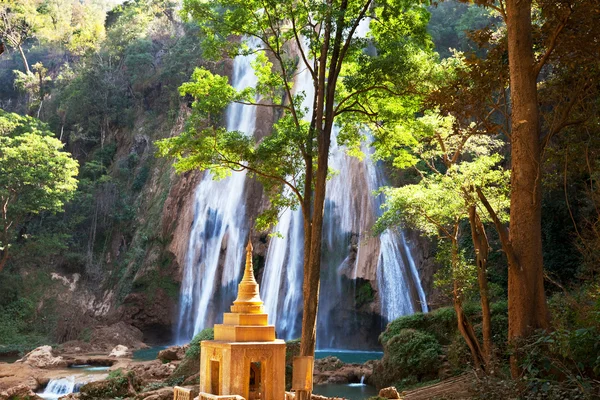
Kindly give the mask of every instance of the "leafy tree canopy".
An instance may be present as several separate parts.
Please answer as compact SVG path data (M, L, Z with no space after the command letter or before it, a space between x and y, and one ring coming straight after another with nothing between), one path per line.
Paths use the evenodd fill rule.
M221 77L206 69L196 69L191 81L181 86L180 93L194 98L192 115L183 134L157 143L161 154L175 157L177 170L210 169L219 179L234 170L247 169L263 183L275 209L301 204L305 210L311 209L303 203L316 186L319 153L327 154L334 121L341 129L337 135L338 142L345 144L356 154L362 137L361 129L366 126L380 126L383 106L391 97L411 94L417 92L412 84L431 57L431 45L426 30L428 11L418 3L410 1L387 1L374 3L370 1L315 2L275 1L266 3L255 1L222 1L204 2L186 0L182 11L199 23L205 56L218 60L224 55L255 54L253 65L258 81L257 87L235 90L225 77ZM280 113L272 134L258 141L239 132L229 132L220 126L225 108L232 102L271 107ZM297 90L298 79L311 79L315 94ZM275 223L277 212L269 212L259 223L263 229ZM231 40L233 34L241 40Z
M62 151L63 144L53 136L45 124L34 118L6 112L0 109L0 199L2 218L0 222L0 249L2 253L0 260L0 272L8 259L9 246L17 239L19 226L31 216L43 212L58 212L62 210L65 203L72 197L77 185L78 164L69 153Z

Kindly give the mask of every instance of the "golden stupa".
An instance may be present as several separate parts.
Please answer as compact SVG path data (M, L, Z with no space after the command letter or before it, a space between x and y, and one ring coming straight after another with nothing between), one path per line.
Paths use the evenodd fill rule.
M266 400L283 400L285 396L285 341L276 339L274 326L268 324L268 316L264 310L263 303L260 297L259 286L254 276L252 261L252 246L250 240L246 249L246 260L243 278L238 287L238 295L228 313L224 313L223 324L214 325L214 340L201 341L200 397L211 398L215 396L241 396L249 400L257 399Z

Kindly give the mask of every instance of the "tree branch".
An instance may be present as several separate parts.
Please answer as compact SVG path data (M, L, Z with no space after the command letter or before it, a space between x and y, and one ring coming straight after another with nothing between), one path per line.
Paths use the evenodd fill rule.
M475 190L480 200L486 209L492 220L499 235L500 240L504 251L507 257L509 265L514 268L518 268L522 270L512 246L509 236L508 231L502 223L497 215L495 211L479 187L474 187Z

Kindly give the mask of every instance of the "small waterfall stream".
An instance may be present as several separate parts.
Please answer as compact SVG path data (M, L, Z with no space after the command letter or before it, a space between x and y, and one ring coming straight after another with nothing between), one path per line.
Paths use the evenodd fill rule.
M247 221L243 196L246 179L246 172L233 172L231 176L223 180L217 181L207 171L196 190L195 199L194 220L189 241L180 294L178 323L176 330L176 341L180 343L187 342L202 329L213 325L233 299L242 261L244 244L248 234ZM235 130L250 134L254 133L256 118L256 107L242 105L237 103L229 106L226 115L226 126L228 130ZM256 86L257 79L251 66L254 55L236 57L234 61L232 84L236 89Z
M74 376L50 380L48 384L43 392L38 395L45 399L57 399L60 397L74 392L76 384Z

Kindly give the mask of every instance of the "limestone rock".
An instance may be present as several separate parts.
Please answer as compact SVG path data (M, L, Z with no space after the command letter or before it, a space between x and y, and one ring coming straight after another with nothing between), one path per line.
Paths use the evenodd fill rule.
M40 385L40 376L49 371L33 367L31 365L23 363L14 363L10 364L6 363L0 363L0 393L7 390L21 385L25 385L35 391ZM0 396L0 400L4 397Z
M172 346L160 351L157 357L158 359L164 362L176 361L181 360L184 358L186 352L190 345L185 345L183 346Z
M64 396L59 397L59 400L76 400L80 398L80 394L78 393L71 393Z
M343 398L332 397L332 398L324 396L313 394L311 396L311 400L346 400Z
M93 350L91 344L86 342L77 340L72 340L74 341L69 341L62 344L58 347L58 352L62 354L78 354L91 353Z
M395 387L391 386L391 387L382 388L379 392L379 397L381 397L389 399L400 399L400 395Z
M101 351L109 351L118 345L125 346L132 350L135 350L149 347L142 342L143 334L139 329L124 322L122 321L108 326L100 326L95 328L91 333L90 342L94 350Z
M17 363L23 363L39 368L64 368L68 366L68 363L60 356L54 356L52 352L52 346L42 346L35 349L16 362Z
M37 395L27 384L22 384L17 386L12 387L4 391L0 392L0 399L14 399L12 398L20 399L39 400L43 399Z
M129 365L128 369L133 372L143 385L155 382L160 382L170 377L174 371L176 367L173 363L164 364L159 360L151 360L153 361L142 362L138 362Z
M373 371L373 363L357 364L346 364L339 360L338 358L330 356L319 360L315 360L314 379L314 384L340 384L357 383L363 381L368 383Z
M109 355L109 357L115 357L119 358L128 357L128 358L132 356L132 352L130 351L128 347L121 345L117 345L117 346L113 348Z

